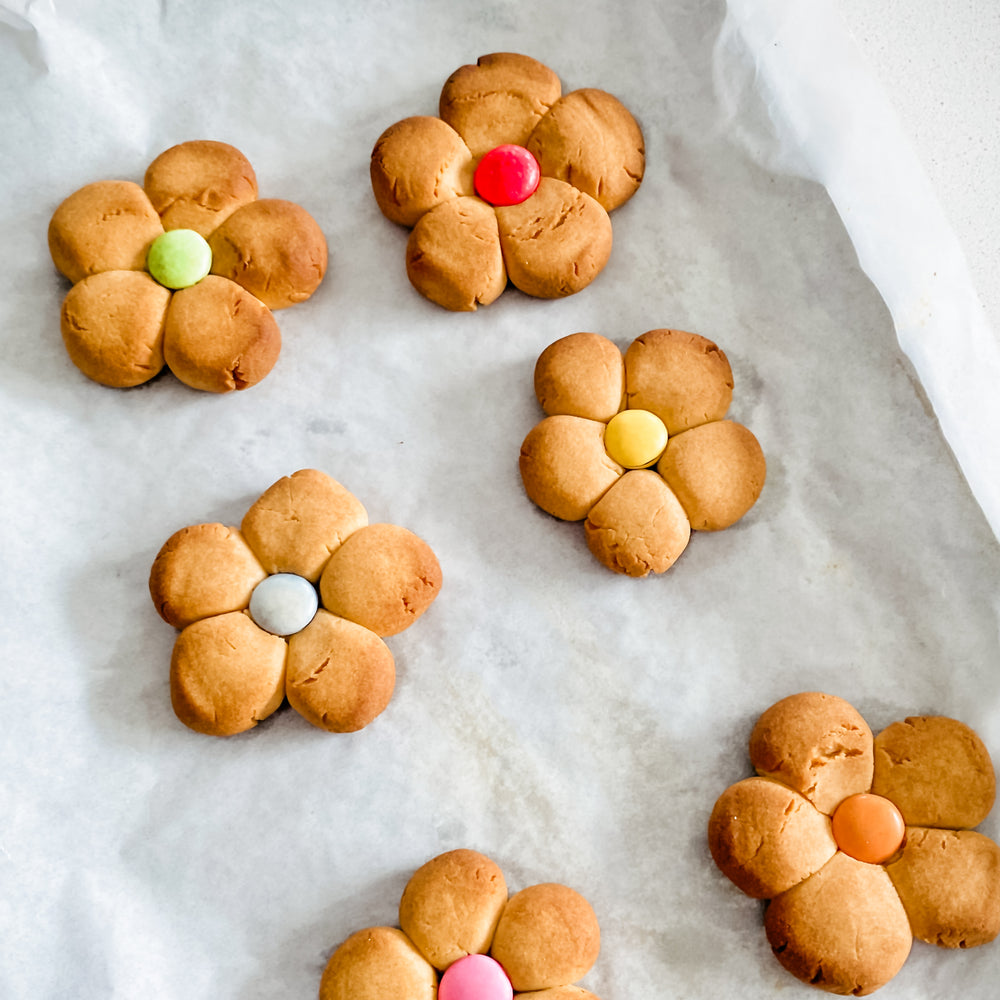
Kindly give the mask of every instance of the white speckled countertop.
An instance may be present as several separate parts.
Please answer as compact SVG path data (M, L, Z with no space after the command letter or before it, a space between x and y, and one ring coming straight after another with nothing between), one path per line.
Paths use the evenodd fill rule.
M885 0L875 4L857 0L835 0L847 28L883 84L962 244L975 285L994 328L1000 330L1000 199L997 195L1000 176L1000 8L993 0Z
M0 0L0 331L0 424L3 428L0 725L0 996L35 1000L312 998L335 944L367 924L392 923L408 875L433 854L465 845L493 856L515 889L539 881L565 881L589 897L602 923L602 956L583 984L605 1000L816 998L777 966L764 937L760 910L713 867L704 836L715 797L749 771L745 744L755 717L774 700L802 689L827 689L852 701L876 730L908 714L947 713L970 723L1000 759L1000 547L983 510L996 513L996 389L995 207L990 201L996 134L977 108L996 58L997 16L985 3L955 5L943 31L944 4L840 5L889 91L867 78L831 4L798 0L629 1L629 15L599 0L327 3L211 5L187 0ZM273 480L307 465L326 470L361 498L373 517L413 529L435 548L445 576L440 599L412 629L390 640L399 680L390 708L361 734L329 736L286 709L243 736L218 741L188 732L171 713L167 677L175 633L156 616L146 589L151 560L173 530L206 520L234 523ZM188 390L168 375L123 393L90 383L68 362L57 328L66 284L50 265L44 232L55 205L85 182L139 177L156 153L186 138L220 138L240 147L254 165L263 195L292 199L312 212L330 241L331 271L312 300L278 315L285 345L275 370L253 390L220 398ZM368 155L379 132L405 115L433 113L442 82L459 65L493 50L523 51L551 65L569 89L590 85L615 92L643 124L649 162L641 191L613 215L615 247L606 271L582 294L554 303L509 292L474 315L449 314L418 297L404 277L405 233L381 217L368 190ZM648 328L669 325L704 333L726 350L736 379L732 416L754 429L768 457L768 481L757 507L729 531L697 537L668 575L637 581L611 575L589 556L580 526L555 522L526 501L517 472L518 445L541 415L530 388L534 361L547 343L576 330L600 331L623 347ZM917 945L883 1000L992 996L1000 974L1000 944L954 953ZM929 125L940 104L966 107L968 148ZM891 196L904 179L917 192L907 226ZM966 76L944 72L981 47ZM980 828L1000 837L996 812Z

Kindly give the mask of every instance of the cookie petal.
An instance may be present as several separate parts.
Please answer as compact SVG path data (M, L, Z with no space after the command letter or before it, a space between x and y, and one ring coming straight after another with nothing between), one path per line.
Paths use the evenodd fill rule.
M48 230L48 241L53 263L70 281L77 282L89 275L111 270L144 270L149 246L164 231L159 217L142 188L129 181L100 181L85 186L72 194L61 203L51 218Z
M184 629L176 640L171 661L170 684L172 706L177 716L188 727L207 735L226 736L246 731L277 710L283 701L286 651L286 640L260 630L244 612L233 612L195 622Z
M496 208L504 260L510 280L522 292L539 298L559 298L580 291L592 282L607 263L612 248L612 228L609 216L596 200L560 180L543 177L536 192L521 204Z
M456 197L473 195L473 155L461 137L441 119L425 116L413 116L390 126L377 140L371 156L370 175L376 201L384 215L392 221L408 227L414 226L421 216L437 205Z
M699 335L671 329L658 329L644 333L630 345L625 354L627 404L629 408L649 410L661 418L672 435L707 422L724 418L732 399L733 381L731 367L723 351L711 341Z
M914 935L925 942L951 948L975 947L993 940L1000 932L1000 848L993 840L976 832L943 830L908 826L902 854L886 868L907 912Z
M210 275L197 284L174 293L167 314L164 341L164 360L179 380L196 389L220 393L252 387L269 373L280 354L281 342L280 330L269 309L244 288L226 278Z
M749 747L751 761L759 775L782 781L802 794L822 812L830 815L848 795L870 791L873 766L873 739L870 729L857 711L843 699L822 693L809 692L790 696L776 703L761 715L751 734Z
M114 270L92 275L75 284L65 298L61 310L61 330L64 343L71 360L88 377L104 385L121 388L139 385L152 379L164 366L163 345L165 322L172 293L142 271Z
M442 577L439 562L428 544L407 529L391 524L375 524L358 529L331 555L320 580L320 591L323 605L330 611L370 629L380 636L390 636L405 630L425 612L441 590Z
M477 198L457 197L438 205L420 218L409 237L406 253L407 275L414 287L429 300L453 311L474 311L478 306L491 304L506 288L507 275L502 256L496 215L492 208Z
M534 372L534 389L541 407L547 415L568 414L606 423L619 411L623 403L625 371L622 354L613 342L597 334L583 332L569 335L548 346L539 357Z
M959 721L943 717L913 717L891 725L878 736L875 742L875 767L872 791L888 798L899 808L907 825L955 828L971 828L981 822L991 810L995 798L996 778L988 750L975 732Z
M326 240L317 223L307 211L294 203L279 199L260 199L238 208L212 234L209 241L213 256L212 273L230 279L243 287L271 309L281 309L306 300L313 294L325 276L328 260Z
M609 569L634 577L645 577L649 572L662 573L669 569L683 552L689 542L691 527L682 506L662 478L650 470L631 470L615 483L591 509L584 524L588 546L593 555Z
M796 885L823 867L837 851L829 819L803 797L783 784L763 778L749 778L732 785L717 800L709 820L708 833L709 847L717 866L739 888L751 897L766 899L774 897Z
M405 935L394 927L373 927L356 932L340 945L327 963L320 982L319 1000L385 1000L389 997L411 1000L434 1000L437 994L437 976L435 970L421 955Z
M604 423L568 415L557 415L545 418L530 431L522 444L519 463L522 481L529 498L544 511L562 520L575 521L584 519L594 505L623 473L624 469L607 455L604 445Z
M523 992L518 994L518 1000L599 1000L598 996L578 987L569 985L557 987L539 991Z
M543 64L529 57L511 53L496 53L480 57L475 65L464 65L449 77L443 88L439 104L440 117L459 133L477 158L499 145L508 143L525 145L534 128L561 95L561 84L556 74Z
M344 487L323 472L313 469L304 469L282 478L267 489L250 508L242 521L241 528L249 544L269 573L294 573L316 584L332 553L353 533L368 523L367 513L360 501Z
M594 964L600 951L600 930L596 915L587 900L573 889L555 883L543 883L523 889L510 898L497 926L490 954L504 968L515 991L533 991L571 984L582 978Z
M507 900L507 888L502 871L491 859L475 851L459 848L433 858L418 869L405 887L399 906L400 927L434 966L441 971L466 955L487 953L498 922Z
M290 637L286 689L289 704L313 725L331 732L355 732L367 726L385 709L391 699L395 682L394 660L386 644L370 630L320 609L306 628Z
M571 92L555 103L534 129L525 144L538 160L543 175L563 180L594 198L609 212L623 204L636 192L643 178L645 161L644 139L640 127L631 114L618 99L601 90L587 88Z
M907 916L888 876L881 866L865 864L838 852L821 870L770 902L765 917L765 930L773 952L784 967L802 981L839 994L867 995L885 984L900 970L910 952L912 937Z
M147 169L144 180L144 189L154 208L160 216L165 229L192 229L206 238L239 207L256 199L258 192L257 180L251 164L239 150L223 142L207 140L195 140L176 145L160 154Z
M218 523L208 523L186 527L174 533L164 544L152 564L149 581L150 596L158 612L165 621L180 629L197 620L247 608L254 588L268 575L238 530Z
M679 499L695 530L714 531L729 527L747 513L759 498L766 475L766 461L758 441L751 431L739 423L726 420L706 423L671 437L656 469Z

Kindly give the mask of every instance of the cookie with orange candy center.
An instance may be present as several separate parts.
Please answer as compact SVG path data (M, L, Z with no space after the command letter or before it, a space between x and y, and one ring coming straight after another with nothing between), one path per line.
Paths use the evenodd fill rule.
M745 894L768 901L764 929L775 955L785 968L803 981L834 993L867 995L891 980L902 969L915 939L945 947L965 948L988 943L1000 935L1000 845L971 829L985 818L994 804L996 781L990 755L981 739L963 722L940 716L912 718L892 724L875 738L859 712L840 697L810 691L783 699L761 714L750 736L750 761L757 775L737 781L720 795L708 820L708 846L719 869Z

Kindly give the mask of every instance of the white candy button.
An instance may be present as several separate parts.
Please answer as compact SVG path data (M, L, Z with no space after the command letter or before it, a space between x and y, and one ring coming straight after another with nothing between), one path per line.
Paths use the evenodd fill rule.
M259 583L253 591L249 606L250 615L256 624L266 631L279 636L289 636L305 628L312 620L318 608L318 596L315 587L306 579L292 573L279 573L268 577Z

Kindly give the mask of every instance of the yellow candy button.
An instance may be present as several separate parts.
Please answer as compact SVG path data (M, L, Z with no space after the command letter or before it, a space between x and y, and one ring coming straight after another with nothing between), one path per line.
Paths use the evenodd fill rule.
M639 409L628 409L619 413L610 420L606 427L604 440L607 452L614 461L628 469L648 468L658 460L667 445L668 433L663 421L651 412Z

